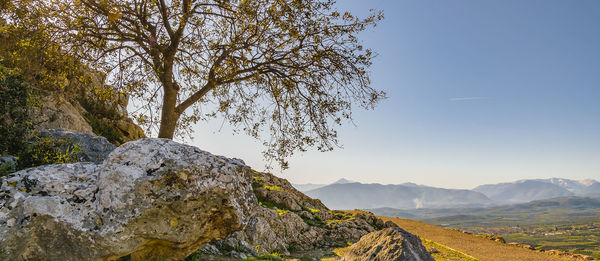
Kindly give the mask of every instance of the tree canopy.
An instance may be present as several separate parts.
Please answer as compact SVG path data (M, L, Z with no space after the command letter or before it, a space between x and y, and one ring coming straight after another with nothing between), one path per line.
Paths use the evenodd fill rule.
M374 55L372 51L362 46L358 34L384 18L381 12L372 12L367 18L358 18L347 12L337 12L334 1L302 0L49 0L38 2L30 7L44 14L43 22L60 46L83 61L89 66L105 73L110 84L144 104L137 116L139 122L150 128L158 126L158 137L171 138L190 129L191 124L214 117L223 117L235 128L263 141L266 147L265 156L286 166L285 159L297 151L315 147L322 151L332 150L338 143L336 128L345 120L351 120L351 114L354 107L372 108L386 94L371 87L368 68Z

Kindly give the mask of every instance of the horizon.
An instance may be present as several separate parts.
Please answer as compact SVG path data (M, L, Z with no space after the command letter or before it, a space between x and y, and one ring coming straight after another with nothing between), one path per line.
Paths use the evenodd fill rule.
M339 10L347 10L364 17L370 9L383 10L386 18L374 29L362 34L364 45L378 53L371 70L373 87L387 92L390 96L371 111L354 110L354 124L346 123L339 130L339 138L343 148L324 153L312 150L290 157L290 168L282 173L275 164L271 172L296 184L324 184L343 178L365 183L399 184L407 182L445 188L470 189L478 185L555 177L578 180L600 179L600 93L600 82L600 28L600 1L502 1L454 1L450 2L416 1L388 2L381 0L368 2L353 0L337 2ZM230 126L217 119L195 125L195 139L187 142L213 153L241 159L256 170L263 170L262 145L248 136L232 134Z
M496 183L492 183L480 184L472 188L451 188L430 186L425 184L421 184L408 181L400 183L390 183L368 182L360 182L343 178L338 179L334 181L325 183L290 183L296 185L322 185L326 186L335 184L341 181L346 181L343 183L354 183L367 184L390 185L396 185L413 184L419 186L425 186L434 188L449 189L472 190L479 186L488 185L507 184L527 181L534 180L541 180L560 179L564 180L566 178L554 177L547 177L549 178L537 179L524 179L502 182ZM578 182L583 185L588 186L592 184L587 184L585 183L591 181L594 182L600 182L595 179L585 179L579 180L567 179L569 180Z

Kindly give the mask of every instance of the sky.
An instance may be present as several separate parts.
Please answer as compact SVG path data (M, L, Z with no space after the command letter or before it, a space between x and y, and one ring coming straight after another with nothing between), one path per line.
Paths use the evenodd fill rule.
M273 173L294 183L327 184L341 178L367 183L397 184L407 182L439 187L471 189L477 185L537 178L600 179L600 1L592 0L505 0L501 1L477 0L432 1L428 0L338 0L338 8L365 17L369 9L384 10L385 18L378 26L360 35L364 45L378 53L371 70L373 88L388 92L389 97L371 111L357 110L353 113L355 125L346 123L339 131L342 148L325 153L314 150L298 154L290 159L290 168L284 171L274 168ZM230 128L218 119L208 122L202 122L195 126L195 138L188 142L212 153L242 159L254 169L263 170L262 144L242 134L233 135Z

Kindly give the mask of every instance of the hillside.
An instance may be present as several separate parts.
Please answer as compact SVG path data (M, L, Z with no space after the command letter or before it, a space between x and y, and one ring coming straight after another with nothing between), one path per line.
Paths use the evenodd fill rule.
M387 208L371 210L378 215L415 219L430 224L467 231L478 234L491 234L503 237L508 242L513 242L530 245L538 249L550 250L555 249L597 257L600 257L600 225L597 220L600 215L600 198L567 197L536 201L508 206L473 209L436 209L398 210Z
M575 196L574 193L558 185L543 181L537 180L524 180L510 183L506 183L483 185L477 187L472 190L483 193L491 199L498 202L505 203L521 203L533 200L538 200L559 197Z
M550 253L540 252L513 245L506 244L454 230L447 229L412 220L386 217L380 217L385 221L392 221L409 232L418 236L427 241L432 241L480 260L491 261L521 260L542 261L565 260L579 260L571 256L561 255L554 255Z
M478 224L484 222L492 222L495 224L501 224L555 222L585 218L592 219L598 216L600 212L600 199L596 198L572 197L563 197L505 206L497 206L485 208L459 208L437 209L426 209L406 210L390 208L386 208L368 209L378 215L414 219L435 224L446 224L459 225Z
M484 194L494 201L505 204L529 202L529 201L571 196L594 197L600 196L600 183L595 180L575 180L560 178L551 178L547 179L543 179L521 180L513 182L481 185L473 189Z
M321 199L326 206L335 209L362 209L388 207L404 209L427 208L468 207L478 207L491 205L493 202L481 193L469 190L445 189L423 186L419 186L412 184L389 185L375 184L364 184L356 183L334 184L305 192L310 197Z
M304 184L292 184L293 187L299 191L304 193L308 191L316 189L327 186L327 185L336 184L341 184L354 183L354 181L348 180L344 178L342 178L330 184L314 184L310 183Z

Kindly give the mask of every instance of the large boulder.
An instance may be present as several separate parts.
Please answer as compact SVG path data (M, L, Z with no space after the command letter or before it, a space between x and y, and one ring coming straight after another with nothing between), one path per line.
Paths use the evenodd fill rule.
M246 176L251 170L241 162L214 155L194 147L163 139L143 139L125 144L111 152L102 163L85 163L49 165L28 169L13 173L0 180L0 252L4 260L115 260L129 254L133 260L181 260L210 241L226 238L236 231L242 230L247 222L251 207L259 205Z
M348 261L359 260L386 261L432 261L434 260L423 245L420 239L416 236L398 227L391 227L365 235L356 243L344 249L337 250L341 255L338 260Z

